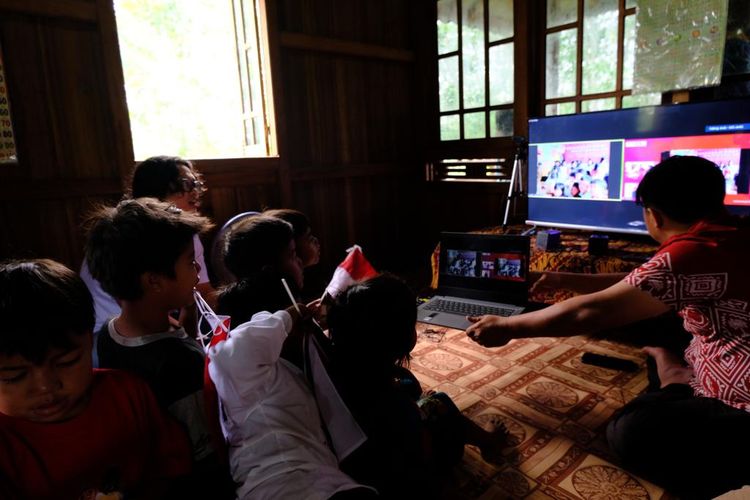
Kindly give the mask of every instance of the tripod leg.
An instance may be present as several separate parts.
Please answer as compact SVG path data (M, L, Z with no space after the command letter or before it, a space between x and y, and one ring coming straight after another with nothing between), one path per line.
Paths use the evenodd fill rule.
M506 205L503 220L503 231L507 228L508 219L510 208L511 200L515 197L518 172L518 167L520 160L519 156L517 155L514 157L514 161L506 201ZM515 201L514 203L514 211L515 209Z

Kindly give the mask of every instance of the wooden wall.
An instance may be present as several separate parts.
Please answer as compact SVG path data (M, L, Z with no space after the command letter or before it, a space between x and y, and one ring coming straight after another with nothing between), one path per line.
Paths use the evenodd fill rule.
M415 32L412 28L427 2L394 0L337 0L322 2L310 0L282 0L276 13L280 40L281 92L285 125L279 152L287 164L292 204L310 215L323 243L322 256L324 264L331 265L341 260L344 249L354 243L360 244L377 267L401 270L414 264L413 241L417 234L415 208L421 172L416 148L418 119L415 104Z
M96 202L110 202L119 196L121 176L132 166L132 149L121 81L121 69L114 36L114 17L108 2L97 0L36 1L2 0L0 4L0 42L3 52L19 163L0 165L0 256L38 256L51 257L76 266L82 257L82 233L80 225L83 214Z

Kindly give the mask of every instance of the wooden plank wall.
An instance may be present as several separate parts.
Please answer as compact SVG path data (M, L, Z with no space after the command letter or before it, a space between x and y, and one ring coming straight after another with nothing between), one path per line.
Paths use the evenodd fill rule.
M332 267L341 260L345 248L355 243L360 244L376 267L399 271L413 268L418 258L415 243L420 234L417 210L422 171L419 161L418 140L419 111L416 105L415 25L429 2L394 0L336 0L321 2L310 0L285 0L277 2L276 21L280 43L279 59L281 70L280 84L284 123L279 151L288 171L288 187L292 205L309 215L322 242L322 266Z
M0 165L0 257L39 256L55 258L70 265L78 265L82 255L81 219L93 203L112 202L119 197L121 176L133 165L127 116L121 106L124 98L122 86L117 83L116 75L121 73L113 29L114 18L109 3L98 0L35 1L1 0L0 5L0 46L4 52L5 67L19 163Z

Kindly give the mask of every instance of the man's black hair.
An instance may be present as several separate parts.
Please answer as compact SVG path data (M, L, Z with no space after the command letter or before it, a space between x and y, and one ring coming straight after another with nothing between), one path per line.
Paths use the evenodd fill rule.
M71 337L92 332L94 325L94 308L92 298L85 284L75 272L52 260L41 259L22 261L8 261L0 264L0 354L8 356L19 355L34 363L42 362L51 349L69 349L75 346Z
M725 213L724 201L725 193L725 180L721 171L715 163L697 156L673 156L661 162L648 171L641 181L636 191L636 203L645 207L658 209L671 219L680 223L691 224L700 220L719 216Z

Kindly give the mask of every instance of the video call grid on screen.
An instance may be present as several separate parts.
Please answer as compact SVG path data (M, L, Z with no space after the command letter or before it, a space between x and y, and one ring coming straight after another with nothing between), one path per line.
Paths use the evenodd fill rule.
M446 249L447 262L443 272L444 274L457 277L524 282L526 278L525 273L525 257L522 253L508 252L488 252L469 250Z
M529 223L628 232L645 232L641 210L634 202L636 188L645 173L658 162L675 155L698 155L713 161L722 169L726 182L726 204L731 212L750 213L750 100L651 107L553 117L530 120L529 175Z

